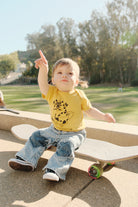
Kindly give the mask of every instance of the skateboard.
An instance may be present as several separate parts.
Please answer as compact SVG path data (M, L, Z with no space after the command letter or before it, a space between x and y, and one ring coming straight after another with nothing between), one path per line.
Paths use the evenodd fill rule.
M88 168L88 173L89 175L92 179L96 179L101 177L103 173L103 170L106 166L115 164L115 162L127 160L132 159L138 157L138 146L130 146L126 147L120 146L104 141L102 141L94 139L86 138L86 139L79 149L75 151L75 155L76 154L83 156L85 160L86 159L91 158L91 159L96 161L96 163L92 165ZM15 126L11 128L11 131L15 137L22 140L27 141L31 134L39 128L37 128L28 124L21 124Z

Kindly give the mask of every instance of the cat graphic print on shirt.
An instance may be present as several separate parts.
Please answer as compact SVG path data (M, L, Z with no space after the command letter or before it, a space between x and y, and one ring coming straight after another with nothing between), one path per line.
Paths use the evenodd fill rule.
M42 97L48 101L50 108L50 112L52 121L54 126L57 130L68 131L78 131L84 129L85 127L83 119L83 111L88 110L90 109L91 105L90 101L88 99L82 90L76 89L74 91L66 92L59 91L55 86L50 85L49 88L48 92L46 96L42 94Z

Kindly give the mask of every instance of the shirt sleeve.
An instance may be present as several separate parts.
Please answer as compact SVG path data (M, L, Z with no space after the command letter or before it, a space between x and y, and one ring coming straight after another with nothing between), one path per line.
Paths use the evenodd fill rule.
M49 85L49 89L47 93L47 95L42 94L42 98L45 99L49 102L50 101L52 97L54 92L55 92L55 86Z
M83 111L85 111L89 110L92 106L89 100L85 94L82 90L80 90L78 91L81 98L81 107Z

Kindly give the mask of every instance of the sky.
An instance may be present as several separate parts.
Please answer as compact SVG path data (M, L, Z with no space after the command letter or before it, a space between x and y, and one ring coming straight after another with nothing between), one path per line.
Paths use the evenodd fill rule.
M92 11L96 10L103 13L106 13L106 4L110 0L0 0L0 55L9 54L18 50L22 51L26 51L27 47L27 42L25 39L28 34L32 34L40 31L42 25L48 24L56 25L57 21L59 21L61 17L70 18L74 20L76 24L80 22L84 22L85 20L89 20L91 15Z

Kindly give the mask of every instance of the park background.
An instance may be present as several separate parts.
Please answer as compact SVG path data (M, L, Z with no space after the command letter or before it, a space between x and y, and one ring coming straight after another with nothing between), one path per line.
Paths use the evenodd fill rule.
M105 112L111 112L119 123L133 124L138 125L138 22L137 18L138 14L138 2L135 0L113 0L106 2L106 13L103 13L96 10L92 10L90 18L84 21L76 23L72 18L63 16L54 24L44 24L35 32L26 34L27 48L25 51L18 50L10 53L0 55L0 90L2 90L4 94L5 102L7 106L18 110L33 111L43 113L49 113L48 105L42 98L37 83L38 70L35 69L34 64L35 59L39 58L39 53L37 52L41 49L48 60L50 72L49 73L49 81L51 78L52 65L61 57L69 57L76 61L79 65L81 70L81 80L88 82L89 88L83 89L93 105L94 106ZM17 79L11 82L5 82L10 79L10 77L16 75ZM117 90L122 86L122 92Z

